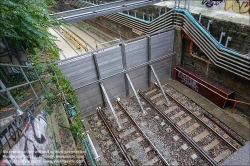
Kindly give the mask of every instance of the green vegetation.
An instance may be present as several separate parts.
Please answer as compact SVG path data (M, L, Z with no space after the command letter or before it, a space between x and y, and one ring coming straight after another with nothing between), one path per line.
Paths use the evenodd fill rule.
M65 77L53 62L59 60L59 50L54 41L57 39L49 33L48 28L56 28L63 22L58 22L53 15L53 11L50 10L51 5L55 4L55 0L0 0L0 38L4 37L10 42L11 48L15 51L19 50L22 46L24 48L31 64L36 67L36 69L42 80L46 89L45 97L48 101L48 109L45 110L52 110L59 103L64 102L61 92L64 91L66 99L70 104L75 106L78 113L75 116L70 129L76 137L77 139L82 140L83 127L80 118L78 117L80 109L75 91L70 84L69 80ZM6 76L7 78L5 83L9 86L16 85L22 81L21 74L16 74L12 76ZM20 100L24 99L27 95L25 91L29 88L20 88L11 92L15 99ZM57 80L54 73L57 75L60 85L57 84ZM7 97L5 103L5 104L9 103ZM55 21L57 25L52 24ZM47 113L52 113L51 111ZM5 98L3 95L2 98Z

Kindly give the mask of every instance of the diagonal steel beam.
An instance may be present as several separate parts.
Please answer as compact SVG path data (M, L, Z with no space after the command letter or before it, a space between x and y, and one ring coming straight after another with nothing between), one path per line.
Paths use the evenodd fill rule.
M66 22L74 22L82 20L89 19L95 17L97 17L113 13L129 10L145 6L153 4L162 1L160 0L131 0L127 1L114 3L111 5L109 3L101 5L101 7L97 7L100 5L96 5L92 7L87 8L83 8L72 10L65 12L56 13L55 16L57 19L58 20Z
M101 88L104 95L107 101L110 108L111 112L113 115L118 125L118 130L121 130L122 128L121 123L119 121L118 117L117 117L113 107L110 100L104 87L103 83L100 83Z
M144 109L143 108L138 96L136 91L133 85L131 80L130 79L129 75L127 73L126 76L133 91L137 100L140 107L144 115L146 113Z
M157 83L159 86L162 93L164 97L167 102L167 105L170 105L170 103L164 91L158 78L154 69L152 65L150 65L150 67L153 73L155 78L156 78Z

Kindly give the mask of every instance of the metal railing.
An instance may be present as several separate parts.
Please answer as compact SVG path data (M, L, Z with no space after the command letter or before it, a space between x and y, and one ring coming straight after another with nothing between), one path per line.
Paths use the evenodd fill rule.
M30 88L35 97L38 99L38 96L32 85L33 83L40 82L41 85L43 90L45 91L45 88L37 72L34 67L30 66L26 66L16 65L10 64L0 63L0 67L11 67L20 68L18 69L22 72L21 73L25 79L26 83L19 84L11 87L6 87L4 83L3 83L1 79L0 80L0 88L1 86L0 93L4 94L5 92L8 98L15 107L19 113L20 114L24 113L16 101L13 97L10 92L10 90L13 90L24 86L29 85ZM37 78L36 80L32 81L30 81L24 71L24 67L26 69L33 69L35 74Z

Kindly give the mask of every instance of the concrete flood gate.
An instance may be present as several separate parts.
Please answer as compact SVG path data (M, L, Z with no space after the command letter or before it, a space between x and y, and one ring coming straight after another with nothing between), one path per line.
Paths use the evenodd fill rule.
M146 36L137 38L115 45L93 52L63 60L58 63L60 69L70 81L75 90L77 91L79 103L83 111L83 115L94 110L99 106L106 106L111 104L110 102L115 100L118 97L124 97L128 95L135 95L137 90L150 86L153 82L157 81L163 82L168 79L171 75L172 60L174 39L174 29L168 29ZM155 75L157 75L158 79L156 79Z

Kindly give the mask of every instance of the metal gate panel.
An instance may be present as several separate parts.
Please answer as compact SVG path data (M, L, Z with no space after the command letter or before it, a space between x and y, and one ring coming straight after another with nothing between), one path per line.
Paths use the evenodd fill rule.
M102 78L104 78L117 73L123 70L122 62L121 49L120 47L115 47L117 48L113 48L110 50L108 50L104 52L98 53L96 53L97 61L98 64L101 77Z
M76 88L80 86L85 85L89 83L93 82L97 80L97 76L94 64L94 61L92 56L89 56L82 59L78 61L82 62L78 64L80 65L74 65L74 62L70 62L72 63L72 66L68 68L64 68L62 69L61 70L70 81L73 87Z
M160 81L160 82L164 82L169 78L171 77L171 72L172 60L172 56L171 56L167 58L158 62L154 63L153 62L153 66L158 77ZM156 81L154 77L153 78L153 74L151 74L152 76L152 82L155 82Z
M77 91L79 104L84 112L88 111L88 110L92 111L96 109L96 107L101 106L103 105L102 101L102 97L99 84L94 84L78 89Z
M144 67L139 68L129 72L130 73L128 73L133 84L136 90L137 90L147 87L148 81L148 67L146 66L142 66ZM128 87L130 88L129 91L131 95L132 91L132 90L130 86Z
M148 43L146 38L144 39L127 44L125 44L125 49L127 65L128 68L139 65L148 61L148 48L147 50Z
M124 78L124 74L119 74L119 75L112 77L103 81L104 86L111 101L114 101L116 98L126 96L125 85Z
M172 31L165 32L161 34L156 35L151 37L151 50L152 54L151 58L152 60L168 54L173 52L174 34L174 30L170 30Z

